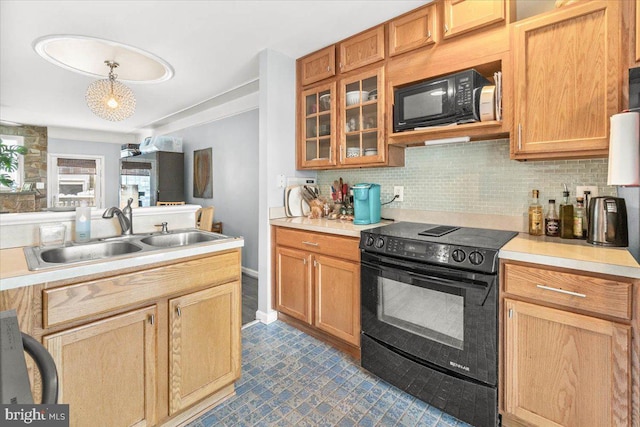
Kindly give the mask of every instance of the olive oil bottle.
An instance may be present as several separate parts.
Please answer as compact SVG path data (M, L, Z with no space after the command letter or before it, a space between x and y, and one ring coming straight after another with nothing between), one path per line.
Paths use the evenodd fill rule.
M569 201L569 195L570 193L567 188L566 183L564 186L565 190L563 192L563 201L560 205L559 210L559 218L560 222L559 227L559 233L561 238L573 239L574 235L573 231L574 227L574 209L573 205Z
M539 236L543 235L543 212L542 207L538 201L539 195L539 190L532 190L532 202L529 206L528 213L528 227L530 235Z

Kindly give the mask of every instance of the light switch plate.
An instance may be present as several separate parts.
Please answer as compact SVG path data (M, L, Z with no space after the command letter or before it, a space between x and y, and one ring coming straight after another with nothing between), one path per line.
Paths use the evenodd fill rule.
M584 192L586 191L590 191L590 198L597 197L598 195L598 187L596 186L577 186L576 189L576 197L584 197Z

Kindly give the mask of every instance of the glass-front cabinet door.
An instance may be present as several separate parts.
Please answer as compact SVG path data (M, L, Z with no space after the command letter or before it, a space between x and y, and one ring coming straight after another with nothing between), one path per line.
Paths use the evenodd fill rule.
M341 115L339 123L340 135L340 155L341 163L347 165L353 165L384 162L385 158L384 129L384 68L382 67L342 80L340 84L341 96Z
M336 104L335 100L336 90L336 83L334 82L302 91L299 117L304 118L300 121L299 148L299 159L301 167L322 167L336 164Z

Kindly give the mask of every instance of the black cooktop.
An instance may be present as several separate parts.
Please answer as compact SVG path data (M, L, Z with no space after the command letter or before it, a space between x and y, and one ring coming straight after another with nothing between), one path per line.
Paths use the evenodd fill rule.
M519 233L512 231L495 230L465 227L446 226L430 224L407 222L398 222L392 224L367 230L367 232L377 235L428 242L460 246L469 246L497 250Z

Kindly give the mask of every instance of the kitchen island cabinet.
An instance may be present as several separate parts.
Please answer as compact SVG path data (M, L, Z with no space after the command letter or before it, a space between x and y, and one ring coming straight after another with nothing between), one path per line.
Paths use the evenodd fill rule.
M632 310L640 295L640 280L623 277L597 274L535 264L502 260L501 265L501 407L504 425L620 426L638 425L638 342L640 321L638 312Z
M291 229L283 227L271 227L275 243L274 252L274 309L278 311L281 319L309 333L318 337L359 358L360 334L360 255L358 247L359 238L347 237Z
M241 253L239 247L227 250L225 245L241 245L241 241L209 245L208 253L163 261L161 256L151 256L156 262L145 266L114 270L106 277L101 273L1 291L0 296L0 310L16 308L22 330L40 340L51 353L59 369L61 394L58 402L70 404L70 426L92 425L97 418L113 425L175 425L185 422L204 410L213 406L234 392L234 383L240 376L240 338L241 318L240 301ZM36 402L39 398L38 379L32 369L31 376Z

